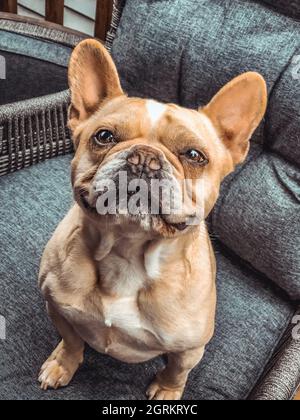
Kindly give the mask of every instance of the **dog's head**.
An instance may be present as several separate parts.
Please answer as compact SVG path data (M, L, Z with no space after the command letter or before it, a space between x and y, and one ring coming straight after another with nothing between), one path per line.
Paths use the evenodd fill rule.
M94 40L85 40L76 47L71 58L69 69L69 81L71 92L71 103L69 117L69 126L72 130L76 153L72 165L72 179L76 201L87 215L100 223L108 218L111 223L122 223L125 219L139 224L145 229L164 236L174 236L190 230L211 211L218 197L221 181L239 164L246 158L249 148L249 140L264 116L267 102L267 91L264 79L258 73L246 73L238 77L225 86L206 107L196 110L186 109L173 104L165 104L150 100L129 97L123 92L116 68L109 54L101 44Z

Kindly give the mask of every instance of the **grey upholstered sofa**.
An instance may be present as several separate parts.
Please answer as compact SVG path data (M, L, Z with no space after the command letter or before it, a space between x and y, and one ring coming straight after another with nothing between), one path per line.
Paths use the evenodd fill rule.
M300 7L299 1L279 0L268 1L230 0L123 0L115 2L114 19L107 41L121 75L123 86L130 95L146 96L195 108L206 103L222 85L238 74L250 70L260 71L267 80L269 91L269 106L265 120L254 136L249 159L224 184L219 202L209 221L218 261L218 305L216 333L201 364L191 374L185 395L187 399L237 400L250 399L291 399L300 382L300 341L293 321L299 307L300 291ZM40 390L36 379L39 367L57 343L58 337L47 317L36 284L39 261L43 247L72 201L69 178L70 153L0 177L0 245L1 249L0 272L0 314L6 318L6 340L0 340L0 399L143 399L146 386L164 362L160 358L141 365L127 365L87 350L86 361L68 388L45 393ZM56 156L68 150L59 149ZM54 156L50 153L39 160Z

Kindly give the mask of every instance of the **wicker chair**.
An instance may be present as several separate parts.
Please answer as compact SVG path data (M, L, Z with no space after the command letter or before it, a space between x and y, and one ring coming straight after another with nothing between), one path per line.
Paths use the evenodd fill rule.
M106 35L108 30L110 26L113 6L113 0L97 0L95 23L95 37L105 41ZM51 22L58 24L63 25L64 19L64 0L46 0L45 5L45 11L46 21ZM10 13L17 14L18 6L17 0L0 0L0 11ZM50 27L52 25L47 25Z
M18 96L18 85L14 91L15 98L10 98L11 104L0 105L0 175L4 175L58 155L72 151L72 145L66 123L66 119L69 96L68 90L61 91L47 95L20 100ZM0 31L9 31L10 37L14 35L29 38L27 55L30 56L30 50L34 45L36 40L40 46L42 41L55 43L62 48L72 47L82 39L82 35L69 32L59 27L51 27L40 22L26 19L15 18L5 15L0 15ZM6 83L5 83L2 92L5 96ZM55 86L51 86L51 90L55 92ZM5 52L10 54L8 47ZM22 51L22 55L27 53Z
M4 175L53 157L71 152L72 144L69 132L66 125L67 111L69 100L69 93L66 89L40 97L18 101L17 94L14 103L0 106L0 175ZM249 398L253 400L287 400L293 397L300 382L300 341L293 340L290 328L284 336L276 351L272 357L261 378ZM61 26L5 14L0 14L0 29L25 37L29 37L31 41L48 42L54 43L60 48L73 48L80 40L84 39L85 35L65 29ZM107 48L111 47L120 19L125 0L115 0L111 26L107 36ZM1 1L0 8L5 3L7 11L15 11L15 2L7 1ZM107 32L107 26L102 30L100 38L104 39L103 34ZM50 8L47 13L52 17ZM53 3L62 3L50 1Z
M296 326L292 323L285 332L273 355L270 355L270 359L256 385L248 397L249 400L292 400L295 396L300 384L300 340L293 340L292 329ZM125 6L126 0L116 0L114 7L112 24L109 35L107 39L107 46L111 48ZM299 307L295 314L295 319L299 319L300 309ZM264 1L272 7L272 1ZM285 2L282 2L284 8ZM286 2L287 4L294 2ZM280 3L278 0L276 3Z
M72 143L66 123L69 100L69 93L67 89L56 92L55 86L50 86L55 93L19 101L18 94L18 85L14 90L15 98L10 98L9 103L4 105L0 101L0 176L4 175L53 157L72 151ZM58 47L71 49L87 35L66 28L57 24L63 22L63 1L46 1L46 18L48 22L15 15L8 13L0 13L0 31L8 32L17 36L28 37L29 43L22 49L22 55L30 57L36 40L40 44L44 41L45 45L50 42ZM97 1L97 12L95 30L95 34L100 40L105 40L111 19L112 7L112 0ZM7 12L17 12L17 1L0 1L0 10ZM9 45L2 45L6 53L10 53ZM41 63L48 58L41 56Z

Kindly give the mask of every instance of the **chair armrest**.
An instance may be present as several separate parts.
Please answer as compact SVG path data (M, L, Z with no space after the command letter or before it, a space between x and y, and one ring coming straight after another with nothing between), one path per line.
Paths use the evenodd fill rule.
M277 349L273 355L260 380L251 394L249 398L251 400L292 400L294 397L300 384L300 337L295 337L295 324L291 323L284 335ZM295 315L295 316L300 315L300 307Z

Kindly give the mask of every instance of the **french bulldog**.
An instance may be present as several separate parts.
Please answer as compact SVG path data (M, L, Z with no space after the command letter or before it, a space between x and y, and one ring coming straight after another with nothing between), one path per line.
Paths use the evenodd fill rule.
M46 247L41 264L39 284L46 303L48 313L62 338L61 342L41 368L39 381L43 390L67 386L83 361L85 343L97 351L111 356L127 363L145 362L160 355L167 355L166 368L159 373L145 392L148 398L154 400L176 400L182 398L189 373L201 360L214 332L216 304L216 262L205 220L217 201L222 180L244 161L249 149L249 140L265 114L267 103L267 88L263 77L254 72L242 74L223 87L207 106L194 110L155 101L127 96L122 89L114 62L102 44L95 40L85 40L76 47L71 57L69 68L69 83L71 94L69 121L76 153L72 163L72 184L75 198L73 206ZM127 182L143 181L143 186L150 187L153 181L167 181L173 188L168 212L162 211L162 206L168 194L153 194L158 210L154 213L139 210L130 212L123 199L111 199L114 193L120 193L120 173L127 177ZM176 206L181 199L185 180L191 180L188 205ZM130 201L139 190L125 187L125 197ZM148 192L146 202L150 201Z

